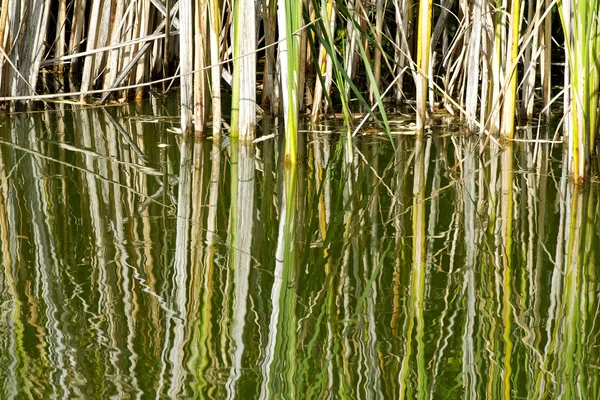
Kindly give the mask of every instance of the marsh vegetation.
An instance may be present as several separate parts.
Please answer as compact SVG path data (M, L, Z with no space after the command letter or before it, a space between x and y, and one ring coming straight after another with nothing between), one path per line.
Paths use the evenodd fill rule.
M352 117L362 112L386 134L390 135L389 115L401 107L415 117L414 132L421 137L431 127L431 114L441 110L463 122L466 130L506 146L515 138L516 121L547 124L553 115L560 119L560 128L549 138L535 134L535 139L557 140L561 137L568 149L569 173L580 184L589 176L596 143L598 99L599 2L493 0L344 0L141 0L129 2L122 0L4 0L0 16L0 103L44 101L66 97L88 103L141 98L147 89L164 93L175 84L179 87L182 132L219 136L225 127L226 133L244 142L254 140L257 121L264 115L284 117L288 161L295 164L300 113L310 115L313 123L331 115L341 115L346 132L348 153L352 150L351 140L361 122ZM68 72L66 80L59 80L56 90L41 86L40 73L52 81L56 72ZM223 104L223 97L231 97L231 103Z
M0 342L0 397L13 398L390 398L598 398L600 229L596 148L598 124L598 38L600 5L597 1L333 0L5 0L0 3L0 151Z

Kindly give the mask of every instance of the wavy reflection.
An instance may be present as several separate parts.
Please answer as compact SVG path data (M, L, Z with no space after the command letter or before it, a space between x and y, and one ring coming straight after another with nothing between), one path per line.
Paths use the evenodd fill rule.
M0 120L0 342L1 398L462 398L598 398L598 296L599 234L598 184L579 189L571 184L559 149L535 140L535 129L522 130L530 142L484 146L478 137L439 135L420 140L397 136L394 150L386 139L366 136L356 140L353 160L347 161L345 143L321 133L334 127L312 126L299 143L299 164L284 168L279 120L265 117L259 127L265 139L249 146L221 139L179 137L168 130L179 122L169 103L156 98L141 106L83 110L60 104L54 109Z

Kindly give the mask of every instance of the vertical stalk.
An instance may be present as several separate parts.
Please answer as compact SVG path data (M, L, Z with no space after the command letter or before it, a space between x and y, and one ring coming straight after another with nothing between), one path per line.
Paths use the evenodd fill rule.
M116 79L118 75L122 53L121 49L110 50L108 57L108 70L104 84L104 88L108 88ZM112 20L112 29L110 41L110 44L114 45L120 42L122 37L120 28L122 22L125 5L125 0L117 0L114 14Z
M194 19L195 30L194 37L195 48L194 61L194 127L197 134L202 134L204 131L204 127L207 116L206 97L206 73L204 69L206 66L206 51L208 48L206 26L206 15L207 7L206 0L195 0Z
M256 31L255 4L254 0L234 0L234 25L233 30L234 36L233 45L234 65L232 106L231 137L237 137L242 141L250 141L254 139L256 119Z
M220 45L221 21L219 0L209 0L209 25L210 47L211 71L211 80L212 120L212 126L213 136L218 137L221 132L221 68L219 63L221 59L220 54Z
M288 165L295 165L297 161L297 139L299 114L300 64L300 35L296 32L300 29L302 22L302 2L294 0L279 0L278 17L280 44L280 59L281 81L283 96L283 107L285 123L285 163Z
M162 62L163 64L162 69L163 77L167 77L169 70L169 40L170 36L171 24L170 18L171 6L171 0L165 0L165 19L166 23L165 28L165 38L164 38L162 55L163 59ZM163 84L163 92L166 92L169 84L165 81Z
M465 107L467 118L467 125L469 130L474 132L476 128L476 116L478 104L479 80L481 40L482 36L482 20L483 16L482 9L482 4L483 0L475 0L473 5L471 18L472 24L470 35L467 65L468 75L466 92Z
M265 46L269 46L265 51L265 61L263 79L263 89L262 93L261 106L266 113L272 115L277 113L276 109L278 100L278 89L276 86L277 81L276 72L275 46L277 25L276 21L277 15L277 0L263 0L263 22L265 33Z
M550 107L549 107L552 95L551 94L551 65L552 43L551 32L552 26L552 19L548 15L544 21L540 41L540 45L542 48L540 67L541 71L542 97L542 107L545 109L544 116L548 122L550 116ZM548 9L552 0L545 0L545 8Z
M416 125L417 134L422 135L427 117L427 99L428 79L427 74L429 73L430 53L431 20L432 18L432 0L419 0L418 38L417 39L417 61L418 73L416 78L417 110L417 127Z
M67 20L66 11L66 0L59 0L58 5L57 19L56 42L54 48L54 57L59 58L63 56L65 51L66 41L66 24ZM58 69L61 73L64 65L63 62L59 62L57 66Z
M21 4L22 12L20 21L11 21L11 23L18 23L18 29L13 31L12 41L16 43L12 58L17 64L18 71L13 68L11 78L12 84L11 91L11 95L15 96L35 94L35 89L39 73L42 56L45 45L48 22L50 10L50 2L41 0L31 0Z
M10 1L4 1L2 5L0 16L0 47L6 51L11 52L7 47L7 39L9 35L6 35L7 30L6 29L8 18ZM0 56L0 96L5 96L9 89L9 86L6 82L8 81L7 77L8 75L6 70L4 70L4 65L5 63L4 56Z
M505 75L507 78L507 89L505 93L502 114L501 134L508 139L514 138L515 114L517 99L517 65L519 49L518 46L520 26L520 0L512 0L511 11L509 21L509 34L507 42L507 48L505 70Z
M395 62L400 69L398 73L399 76L396 85L396 101L397 103L401 102L404 96L403 88L404 82L404 74L406 67L408 67L407 57L410 53L408 44L409 30L409 24L412 19L412 0L394 0L395 16L397 28L396 39L396 43Z
M87 7L87 0L73 0L73 14L71 24L71 30L68 49L68 54L74 54L78 52L83 41L83 33L85 22L85 16L84 14ZM69 70L73 72L75 68L79 63L79 59L75 59Z
M180 75L181 73L180 84L181 128L183 134L189 134L193 127L193 73L194 52L193 39L193 5L192 0L179 0L179 10L180 30L179 39Z
M322 112L322 106L323 92L328 92L331 88L333 68L333 63L331 58L327 53L325 48L322 44L319 51L318 64L325 84L324 88L321 79L316 79L311 118L313 122L316 122ZM328 39L335 31L336 15L337 13L335 4L333 0L327 0L325 4L321 3L321 17L326 21L327 35ZM326 108L323 111L326 111Z
M384 16L385 9L387 4L384 0L377 0L376 13L375 36L376 46L374 56L374 82L370 85L369 92L369 99L372 104L375 100L375 94L378 90L380 86L381 66L381 56L382 40L383 32L382 32ZM372 88L374 84L376 87Z

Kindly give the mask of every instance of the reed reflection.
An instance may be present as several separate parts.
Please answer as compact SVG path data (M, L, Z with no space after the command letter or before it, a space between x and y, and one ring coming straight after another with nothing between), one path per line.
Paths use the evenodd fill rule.
M1 317L0 388L3 397L105 397L290 398L383 397L396 398L597 398L598 320L598 185L577 189L570 181L559 150L547 143L529 142L483 150L477 138L450 135L422 139L395 137L396 154L386 140L368 137L357 140L349 164L343 140L316 132L299 141L298 167L284 169L278 121L266 118L260 128L269 138L247 146L221 139L179 137L166 130L179 122L158 99L140 108L70 110L66 105L31 117L18 115L0 122L0 285ZM533 141L536 131L523 131Z

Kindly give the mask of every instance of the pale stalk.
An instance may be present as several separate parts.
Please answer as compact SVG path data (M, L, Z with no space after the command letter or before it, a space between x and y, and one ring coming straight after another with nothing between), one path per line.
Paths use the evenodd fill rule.
M281 79L283 98L283 106L285 125L285 159L286 165L296 165L297 161L297 141L299 110L300 49L300 35L296 34L302 25L302 2L293 0L279 0L278 16L279 34L280 38L283 39L280 43L280 61Z
M221 86L220 45L220 13L219 0L209 0L209 25L210 45L211 69L211 89L212 111L212 126L213 136L217 137L221 134Z
M417 52L417 62L418 72L416 80L417 108L417 115L416 130L418 135L422 135L425 127L425 123L427 119L427 99L428 79L427 74L429 70L430 54L431 19L432 7L432 0L419 0L419 14L418 29Z
M206 73L204 70L206 66L206 51L208 47L207 41L208 37L206 30L207 8L206 0L195 0L194 23L195 27L194 40L195 45L194 62L194 126L196 134L203 134L207 116L206 99L207 95L206 84Z
M179 0L179 6L180 28L179 43L180 71L181 75L180 80L180 96L181 118L181 129L184 134L190 133L193 127L193 59L193 13L192 0Z
M502 113L501 135L511 140L514 136L515 119L517 79L517 70L516 66L518 59L519 48L518 47L520 23L520 0L512 0L511 11L509 23L510 29L508 39L505 76L507 76L508 82L504 97L504 103Z
M469 130L473 132L476 130L475 119L476 119L478 102L480 61L481 55L482 20L483 16L482 9L482 4L483 0L475 0L473 5L472 16L472 25L470 34L468 55L467 64L467 69L470 79L467 79L467 83L465 105L465 109L467 116L467 125Z

